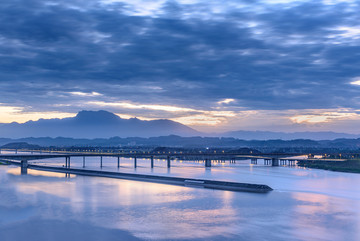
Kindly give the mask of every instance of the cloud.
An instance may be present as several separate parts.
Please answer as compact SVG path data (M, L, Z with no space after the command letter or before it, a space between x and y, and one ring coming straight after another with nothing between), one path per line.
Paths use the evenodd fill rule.
M228 104L235 101L235 99L229 98L225 99L222 100L217 102L217 103L221 105L222 104Z
M358 77L354 78L353 78L351 82L350 83L350 84L355 85L360 85L360 78Z
M115 112L119 112L123 113L127 111L127 109L133 110L133 109L142 111L138 112L140 119L146 120L151 119L152 114L159 116L167 116L169 119L180 122L187 125L197 126L201 125L210 126L226 122L228 118L235 117L238 113L228 110L217 109L213 110L207 110L188 108L178 106L174 106L153 104L147 104L124 102L116 102L112 103L106 102L88 102L88 106L98 106L102 108L107 107L113 107ZM135 117L130 115L119 114L119 116L128 117Z
M330 110L341 108L358 109L360 89L353 86L360 75L358 51L359 26L353 23L358 22L359 1L312 1L308 0L296 1L206 1L194 0L164 1L93 1L77 0L73 1L5 0L0 2L0 101L6 105L21 107L23 111L73 113L89 106L86 99L91 97L93 101L91 108L102 107L117 111L126 109L124 115L135 116L145 110L147 118L183 118L183 122L211 118L215 107L229 108L218 110L236 114L232 117L220 118L211 123L230 123L237 129L236 122L229 119L242 115L243 111L269 112L298 110L298 117L307 109ZM181 116L176 112L188 112L195 111L198 116ZM274 116L263 121L268 122L278 120ZM98 103L118 103L102 105Z
M76 116L72 113L65 113L53 111L51 112L28 112L24 111L24 108L12 106L8 106L0 104L0 117L1 123L8 123L15 122L22 123L26 122L30 120L34 121L38 120L42 118L44 119L59 118L73 117Z
M73 92L69 92L69 94L77 96L81 96L90 97L102 96L103 95L97 92L86 93L84 92L75 91Z
M351 113L331 112L325 112L323 113L316 114L298 115L294 116L290 118L294 123L303 124L303 123L310 124L324 123L332 121L335 121L339 119L348 119L359 118L360 116L356 113Z

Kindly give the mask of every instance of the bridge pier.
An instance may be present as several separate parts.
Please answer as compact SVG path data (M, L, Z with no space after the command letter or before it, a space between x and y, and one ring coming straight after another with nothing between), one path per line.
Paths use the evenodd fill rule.
M279 166L279 159L276 158L272 158L272 166Z
M83 156L83 168L85 168L85 156Z
M252 158L251 160L251 164L257 164L257 159L256 158Z
M205 167L211 167L211 159L205 159Z
M270 165L270 163L271 159L264 159L264 165Z
M21 160L21 167L27 168L28 166L28 160Z
M137 168L137 157L134 157L134 168Z
M170 168L171 166L170 162L171 162L170 156L167 156L167 168Z
M154 168L154 158L155 157L151 156L151 168Z
M26 176L27 172L28 166L28 161L26 160L21 160L21 174L24 175L25 174Z
M118 155L117 160L117 168L120 168L120 157Z
M103 165L103 156L100 156L100 166L102 169Z

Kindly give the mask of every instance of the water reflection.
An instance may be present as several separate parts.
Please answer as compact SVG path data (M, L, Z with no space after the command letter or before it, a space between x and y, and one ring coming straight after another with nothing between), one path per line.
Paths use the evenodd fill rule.
M0 225L0 237L11 234L6 230L14 230L20 219L24 230L30 233L34 228L37 232L53 237L45 241L62 239L58 230L68 228L74 232L69 226L69 223L81 230L84 236L82 239L91 239L97 235L108 233L107 240L120 240L134 236L146 240L182 240L186 239L197 240L354 240L358 240L360 219L359 201L353 198L339 198L341 193L340 184L333 185L336 190L329 191L331 184L326 185L327 180L341 182L343 186L355 180L353 175L331 175L321 172L304 175L291 175L275 169L268 169L255 175L257 178L266 176L271 183L287 181L286 186L289 191L275 191L266 195L212 190L124 180L70 175L70 179L63 174L30 170L27 176L20 175L20 168L0 167ZM222 177L232 173L235 169L203 169L195 171L191 168L173 168L170 174L186 173L190 175L218 175ZM297 191L300 187L304 190L305 184L310 185L305 193ZM111 236L113 229L125 236ZM38 228L47 223L52 223L45 229ZM252 174L248 174L247 179L259 170L254 168ZM241 170L230 176L232 177L246 171ZM311 190L324 189L322 194ZM13 231L13 240L20 240ZM335 195L323 195L329 192ZM87 234L90 227L92 234ZM296 191L290 191L291 186Z
M297 217L294 221L294 225L298 228L292 235L297 236L301 232L301 237L308 237L310 240L315 231L317 236L321 237L325 240L358 240L353 238L359 234L344 233L344 230L348 230L350 228L356 228L360 217L358 213L354 218L353 213L353 208L357 206L358 204L352 200L347 200L329 197L329 196L313 193L293 193L292 196L297 202L294 211ZM337 227L334 230L333 227ZM333 230L329 232L332 228Z

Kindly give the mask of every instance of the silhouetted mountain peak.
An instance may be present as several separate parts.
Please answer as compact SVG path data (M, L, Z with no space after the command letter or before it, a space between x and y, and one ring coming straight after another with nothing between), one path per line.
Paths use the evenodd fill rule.
M135 118L127 119L123 119L116 115L110 112L102 110L98 111L88 111L82 110L74 117L62 119L45 119L29 122L22 124L6 124L0 125L0 137L9 137L13 138L26 137L40 137L44 136L55 137L61 136L65 137L82 138L107 138L116 136L125 137L133 136L140 137L146 137L164 135L175 134L183 136L189 136L198 135L197 131L182 124L168 120L156 120L146 121Z
M90 111L82 110L77 114L75 118L74 118L76 122L80 122L82 124L95 124L95 123L99 124L104 123L102 124L111 123L117 123L117 122L122 119L118 116L110 112L102 110L96 111Z

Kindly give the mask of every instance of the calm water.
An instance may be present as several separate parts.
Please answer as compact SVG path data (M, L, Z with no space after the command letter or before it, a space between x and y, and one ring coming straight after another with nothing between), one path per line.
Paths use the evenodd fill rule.
M170 171L166 167L166 162L156 159L154 170L149 169L149 160L138 160L139 167L134 171L132 159L122 159L119 171L202 178L266 184L276 189L268 194L238 193L234 192L175 186L115 179L78 176L67 177L63 174L29 170L28 175L21 175L18 167L0 165L0 240L47 240L212 240L360 240L360 175L298 168L257 166L249 164L249 160L234 164L218 164L209 169L203 168L204 163L173 162ZM103 158L104 170L117 171L116 158ZM86 164L88 169L99 169L99 158L88 158ZM72 167L82 167L82 158L72 159ZM60 159L54 165L63 165L64 160ZM45 160L41 163L49 165L49 161Z

